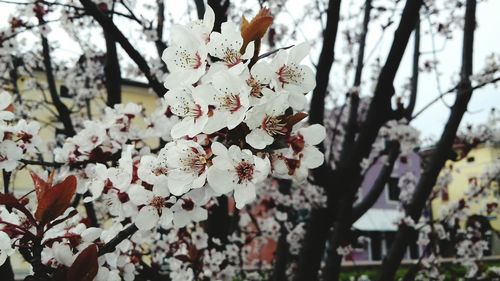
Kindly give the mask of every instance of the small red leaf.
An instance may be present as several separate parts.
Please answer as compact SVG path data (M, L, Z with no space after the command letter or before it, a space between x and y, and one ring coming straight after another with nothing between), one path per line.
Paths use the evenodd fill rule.
M34 184L36 196L38 201L40 201L46 191L50 188L50 184L33 172L30 173Z
M75 176L71 175L66 178L65 180L54 186L46 188L41 194L40 198L38 198L38 205L37 209L35 213L35 218L43 225L53 220L64 213L65 210L70 206L71 200L76 190L77 181Z
M78 281L92 281L97 274L98 270L98 255L97 248L95 245L91 245L83 250L77 257L74 262L69 269L67 273L67 280Z

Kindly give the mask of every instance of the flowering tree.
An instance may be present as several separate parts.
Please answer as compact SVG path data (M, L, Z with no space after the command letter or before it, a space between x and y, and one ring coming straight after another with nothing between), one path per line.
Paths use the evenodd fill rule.
M3 172L4 192L0 194L0 257L4 277L14 279L7 259L17 250L31 266L32 274L25 280L318 280L339 280L342 260L350 253L351 225L374 205L389 178L395 162L420 145L419 131L410 126L416 101L419 69L420 12L423 1L406 1L386 62L374 78L374 93L368 97L360 96L367 29L374 13L371 0L366 0L360 35L349 44L360 46L354 60L354 80L343 103L328 110L327 95L340 17L340 0L328 1L320 55L315 72L303 60L310 54L311 42L262 51L264 43L274 47L280 42L270 9L262 8L251 21L243 17L239 25L227 20L230 1L194 1L199 20L170 26L168 46L163 40L164 2L157 0L155 20L138 18L127 1L37 1L16 3L20 15L11 16L9 29L0 33L2 70L0 166ZM440 242L449 241L457 247L453 254L467 270L467 278L498 275L498 270L480 271L478 262L486 250L485 229L478 215L469 209L466 202L486 196L492 181L498 181L498 165L489 169L479 183L472 183L468 195L437 220L420 216L437 192L451 180L446 173L438 177L447 160L460 160L474 147L498 138L496 111L492 113L490 125L461 133L458 129L473 91L498 80L496 58L480 73L472 73L476 1L465 1L463 63L458 85L440 96L457 91L449 119L420 179L406 174L399 181L401 218L395 241L381 267L379 280L392 280L411 239L425 248L419 261L408 270L404 280L442 280ZM139 72L159 99L158 108L148 115L138 103L121 104L122 70L117 44L135 65L132 75ZM60 13L63 28L80 43L84 52L74 67L53 60L54 49L46 37L53 14ZM394 80L412 32L415 36L412 77L407 98L396 94ZM137 23L156 50L155 58L144 56L118 26L117 16ZM367 196L357 201L357 191L368 169L380 159L386 162ZM9 192L12 174L29 169L34 189L23 196ZM42 50L24 49L21 35L34 29ZM98 31L104 35L105 53L92 52L97 47L83 39ZM42 126L53 128L54 139L44 140L39 136ZM92 114L91 104L100 100L105 102L97 119ZM46 120L28 113L43 108L51 113ZM426 15L442 9L434 3L424 3ZM276 249L267 256L258 254L274 244ZM497 205L493 201L484 212L496 212ZM43 73L46 85L37 79L37 68ZM312 91L308 115L306 94ZM32 99L28 91L42 93ZM324 9L325 3L316 3L315 8ZM279 11L283 4L270 7ZM457 222L467 221L464 229ZM453 27L451 21L442 30Z

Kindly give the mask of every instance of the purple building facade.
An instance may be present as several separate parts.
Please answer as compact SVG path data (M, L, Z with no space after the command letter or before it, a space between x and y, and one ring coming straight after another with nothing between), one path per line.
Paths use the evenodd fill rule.
M409 173L413 174L418 182L422 171L421 164L421 158L417 153L412 152L405 156L400 156L395 163L390 179L384 188L384 190L377 200L373 207L354 223L353 227L356 239L352 243L354 249L351 255L345 257L346 261L350 260L355 262L364 261L378 261L382 260L389 250L397 229L397 222L401 215L398 209L400 189L398 185L399 178ZM381 169L385 163L386 159L379 159L367 172L359 191L359 200L361 200L370 190ZM418 258L421 249L415 243L411 243L405 258L410 259Z

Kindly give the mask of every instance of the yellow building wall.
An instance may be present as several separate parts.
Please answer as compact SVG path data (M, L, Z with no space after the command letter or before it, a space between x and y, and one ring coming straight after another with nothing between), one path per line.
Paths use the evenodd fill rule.
M457 162L447 162L446 167L453 164L453 171L452 173L453 179L448 188L449 201L443 203L440 196L432 201L433 214L435 218L439 218L440 210L443 206L449 206L450 203L456 202L464 197L469 188L469 179L474 177L478 179L478 183L480 186L484 184L480 180L481 176L487 168L491 164L500 157L500 147L487 147L483 146L470 151L467 157ZM492 183L489 188L490 192L490 196L476 202L468 202L473 213L477 213L484 208L487 203L495 202L499 202L498 183ZM494 229L500 230L500 220L498 214L491 214L490 221L491 224ZM467 161L473 157L474 161Z

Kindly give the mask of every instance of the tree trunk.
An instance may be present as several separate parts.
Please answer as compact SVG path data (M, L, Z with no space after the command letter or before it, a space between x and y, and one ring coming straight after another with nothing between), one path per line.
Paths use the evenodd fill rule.
M457 132L459 126L473 92L469 78L472 73L473 55L474 31L476 24L475 18L476 4L476 0L466 0L466 6L463 43L461 81L458 88L455 102L451 110L450 116L439 141L431 156L430 162L427 168L422 175L417 185L411 202L406 211L406 215L411 217L414 221L418 221L422 211L436 182L438 176L447 159ZM395 273L400 264L405 252L408 242L408 238L415 230L411 227L401 225L388 255L384 260L377 280L382 281L394 280Z

